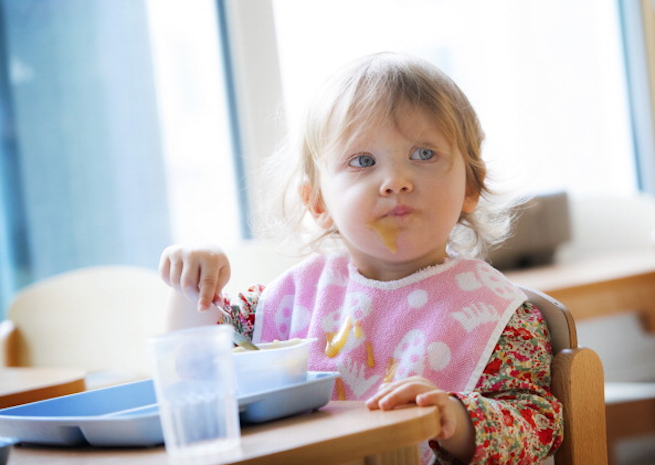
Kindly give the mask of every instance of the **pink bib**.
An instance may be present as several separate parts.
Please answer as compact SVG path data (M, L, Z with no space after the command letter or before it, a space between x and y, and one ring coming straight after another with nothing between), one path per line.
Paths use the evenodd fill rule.
M494 347L511 316L527 297L498 271L481 260L453 259L442 265L429 267L403 279L385 282L365 278L351 265L346 255L320 256L309 259L284 274L264 290L256 310L254 340L259 342L295 338L318 338L310 350L309 369L315 371L338 371L342 374L337 397L352 400L363 400L373 394L381 382L418 375L429 379L442 389L452 391L468 391L474 388L493 351Z

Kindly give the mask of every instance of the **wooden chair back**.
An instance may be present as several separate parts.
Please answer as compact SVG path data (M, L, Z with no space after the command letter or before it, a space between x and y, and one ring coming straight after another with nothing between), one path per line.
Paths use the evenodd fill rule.
M83 369L90 373L130 373L145 376L150 375L150 363L146 340L147 336L164 332L164 311L168 290L156 271L138 267L117 265L88 267L61 274L26 287L17 294L10 304L2 333L4 350L4 366L72 367Z
M538 307L545 319L551 336L554 358L551 370L551 390L563 405L564 425L564 442L556 454L554 461L556 465L604 465L608 464L605 413L603 366L597 354L591 349L578 346L575 325L572 315L564 305L547 295L532 289L522 288L531 303Z

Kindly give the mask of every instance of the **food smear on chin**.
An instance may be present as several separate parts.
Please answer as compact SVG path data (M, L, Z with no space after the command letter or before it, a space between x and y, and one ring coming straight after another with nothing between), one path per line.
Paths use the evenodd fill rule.
M375 220L367 225L378 234L387 248L392 253L397 253L397 240L400 230L399 226L397 224L386 217L385 217Z

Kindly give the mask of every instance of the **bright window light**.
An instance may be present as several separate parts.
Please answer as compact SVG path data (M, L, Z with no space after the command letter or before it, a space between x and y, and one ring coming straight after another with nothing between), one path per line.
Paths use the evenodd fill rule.
M215 4L214 0L148 0L148 6L164 147L166 157L173 242L198 242L209 241L227 245L239 239L238 203L230 135Z
M630 195L636 191L636 185L624 77L618 16L614 0L546 1L499 0L491 2L483 0L315 0L273 0L285 99L290 125L294 123L317 82L346 62L365 54L383 51L407 51L431 60L452 77L469 97L478 113L487 136L483 152L492 172L515 188L529 192L565 190L574 195Z

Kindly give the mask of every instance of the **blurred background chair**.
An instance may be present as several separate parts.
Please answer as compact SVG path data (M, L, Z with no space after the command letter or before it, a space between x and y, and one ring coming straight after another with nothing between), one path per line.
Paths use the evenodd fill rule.
M0 324L0 364L7 366L69 367L84 369L88 374L86 381L88 389L149 377L151 372L146 337L164 332L164 306L169 290L154 270L130 266L97 266L74 270L28 286L17 294L8 308L7 319Z
M604 465L608 464L606 434L603 367L599 357L592 349L578 346L575 322L567 308L559 302L544 294L534 290L523 288L529 299L543 314L550 332L554 358L551 371L552 376L551 387L553 392L563 405L564 425L564 441L553 460L556 465Z

